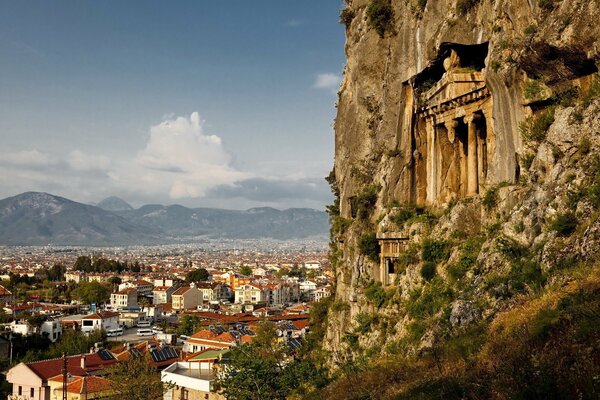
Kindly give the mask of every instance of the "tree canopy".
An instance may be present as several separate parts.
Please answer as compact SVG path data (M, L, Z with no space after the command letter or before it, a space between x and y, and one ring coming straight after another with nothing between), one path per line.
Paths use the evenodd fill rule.
M230 400L282 400L292 395L301 393L306 394L311 388L324 386L325 373L308 360L300 360L296 358L291 348L276 336L274 323L264 322L259 325L257 334L253 339L252 343L233 348L228 354L228 361L225 365L223 373L218 375L216 385L221 394Z
M74 290L72 294L75 298L83 303L89 303L87 304L95 303L97 304L106 302L109 297L109 289L105 286L96 281L91 282L80 282L78 287Z
M189 282L193 282L204 281L208 280L209 276L209 274L207 270L203 268L199 268L191 271L186 274L186 281Z

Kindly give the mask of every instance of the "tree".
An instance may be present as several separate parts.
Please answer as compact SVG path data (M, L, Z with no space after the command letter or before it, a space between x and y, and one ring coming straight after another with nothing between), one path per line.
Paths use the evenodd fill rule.
M110 400L119 400L123 399L134 400L149 400L162 399L165 388L172 385L162 383L160 373L151 365L151 361L147 352L143 357L132 357L128 360L120 362L110 368L107 377L112 382L111 387L112 394L107 398Z
M240 274L247 276L251 276L253 272L252 273L252 268L249 266L248 266L245 265L240 268Z
M198 317L194 316L184 315L180 320L180 324L177 332L181 335L186 335L188 336L193 335L199 324L199 320Z
M246 344L233 348L227 355L229 363L224 368L223 373L218 375L216 381L216 387L228 400L282 400L300 390L300 386L311 382L320 386L325 385L322 378L325 374L308 361L301 361L294 358L290 347L275 336L275 324L269 322L262 322L259 326L251 344Z
M122 279L118 276L114 276L108 279L109 283L113 285L118 285L122 283Z
M94 281L95 282L81 282L77 288L73 293L73 296L80 301L84 303L95 303L97 304L105 302L109 297L109 292L107 288L98 282Z
M193 270L187 273L185 278L187 282L207 281L209 277L209 274L207 270L203 268L198 268L200 269Z
M78 271L90 272L92 267L92 262L91 257L87 256L79 256L76 260L75 264L74 265L74 269Z

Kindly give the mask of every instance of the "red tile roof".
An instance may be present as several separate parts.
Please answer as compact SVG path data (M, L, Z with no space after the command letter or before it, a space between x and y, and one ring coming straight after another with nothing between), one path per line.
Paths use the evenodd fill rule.
M91 372L104 368L116 363L116 359L104 360L96 353L91 354L87 354L71 356L67 357L67 372L74 376L83 376L87 375ZM52 359L28 363L24 364L42 379L46 380L57 375L61 374L63 363L63 358L58 358ZM85 369L81 368L81 360L82 356L85 356Z
M103 312L96 312L83 317L81 318L84 319L105 319L118 316L121 314L109 311L105 311Z

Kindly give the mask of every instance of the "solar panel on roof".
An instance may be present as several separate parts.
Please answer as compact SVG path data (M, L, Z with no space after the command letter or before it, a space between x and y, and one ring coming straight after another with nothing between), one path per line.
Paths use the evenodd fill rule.
M114 359L114 356L108 351L104 349L101 350L96 353L99 355L101 359L105 361L112 360Z
M142 353L136 348L131 348L130 351L130 353L133 357L138 358L142 357Z
M166 353L168 358L177 358L178 356L178 355L174 348L168 347L167 347L164 349Z

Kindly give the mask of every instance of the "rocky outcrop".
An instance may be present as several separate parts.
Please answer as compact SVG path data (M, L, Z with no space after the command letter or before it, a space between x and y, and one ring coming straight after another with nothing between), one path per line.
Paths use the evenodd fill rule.
M431 342L440 330L467 326L510 305L511 297L556 279L551 272L595 256L599 238L596 197L585 188L600 182L600 167L596 155L600 146L597 96L600 92L597 74L599 25L595 22L600 13L599 3L586 1L463 0L453 1L390 1L394 16L380 33L375 29L368 9L375 0L347 0L347 62L340 90L335 128L335 184L339 193L339 212L333 211L333 263L336 268L335 318L331 318L325 348L334 352L359 352L373 346L374 339L382 353L397 341L413 341L403 349L420 350L423 341ZM380 262L365 253L366 242L378 232L395 232L409 239L401 255L393 255ZM344 332L351 332L356 316L367 313L387 316L354 343L345 339ZM388 269L394 278L377 289L383 267ZM383 298L381 304L372 300L376 289ZM423 306L425 296L435 306Z

